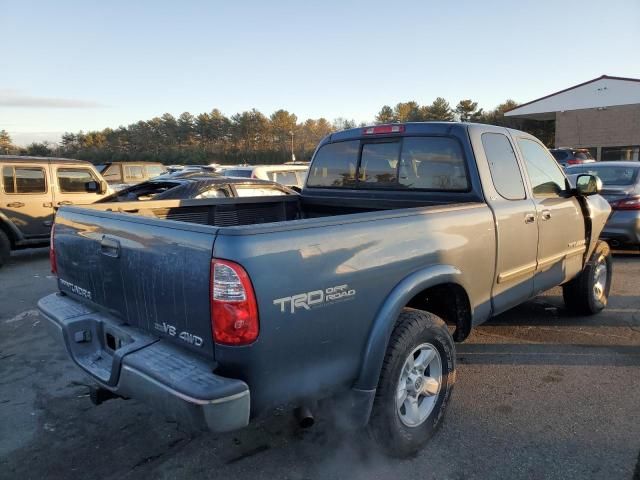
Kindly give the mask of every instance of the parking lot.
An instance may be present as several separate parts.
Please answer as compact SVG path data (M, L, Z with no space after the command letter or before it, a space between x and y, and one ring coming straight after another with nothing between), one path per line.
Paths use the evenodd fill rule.
M330 404L317 411L316 425L308 430L299 430L288 410L282 409L242 430L228 435L189 434L136 401L113 400L96 407L89 402L87 381L52 338L35 308L39 298L55 290L55 280L50 274L46 248L15 253L0 275L0 478L191 478L196 477L245 479L386 478L573 478L640 479L640 255L629 253L615 255L613 288L608 308L598 316L582 318L565 314L559 289L553 290L477 328L468 341L458 346L458 381L443 427L421 454L409 460L392 460L377 454L364 436L334 429Z

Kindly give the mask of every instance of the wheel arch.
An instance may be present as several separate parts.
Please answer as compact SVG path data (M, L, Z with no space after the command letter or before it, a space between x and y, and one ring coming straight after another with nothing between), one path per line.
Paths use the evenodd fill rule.
M400 313L405 306L428 311L443 318L449 325L455 325L454 340L463 341L471 330L472 322L471 300L462 280L462 272L456 267L449 265L436 265L412 273L397 284L388 296L374 319L363 355L359 375L353 387L358 390L374 390L377 385L388 343ZM454 302L444 302L443 299L448 299L453 294Z

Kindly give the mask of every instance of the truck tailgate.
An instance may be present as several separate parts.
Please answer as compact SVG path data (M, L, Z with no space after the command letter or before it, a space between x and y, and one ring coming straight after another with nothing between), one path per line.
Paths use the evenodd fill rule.
M213 245L217 231L215 227L198 225L88 209L64 208L57 213L54 245L56 257L59 289L74 298L90 304L130 325L212 358L214 354L210 315L210 269Z

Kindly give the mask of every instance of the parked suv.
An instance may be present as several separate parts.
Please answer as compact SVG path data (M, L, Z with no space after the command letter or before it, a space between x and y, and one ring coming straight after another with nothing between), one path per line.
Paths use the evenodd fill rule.
M254 178L273 181L285 186L292 188L301 189L304 184L305 178L310 165L303 165L285 164L283 165L268 165L238 166L225 168L222 173L224 176Z
M559 164L564 168L569 166L595 162L595 160L588 149L560 148L555 149L551 149L550 152Z
M98 170L113 189L118 191L129 186L137 184L155 177L164 173L168 170L163 164L156 162L111 162L95 166Z
M8 258L11 250L34 246L47 245L55 209L62 205L80 205L93 203L111 193L107 184L90 162L58 158L25 157L0 155L0 267Z

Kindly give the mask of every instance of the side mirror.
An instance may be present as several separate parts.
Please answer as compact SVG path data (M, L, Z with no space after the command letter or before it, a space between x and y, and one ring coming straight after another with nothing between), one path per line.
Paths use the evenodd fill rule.
M86 192L92 192L99 193L101 187L99 183L95 181L90 181L85 183L85 188Z
M596 176L588 174L581 174L577 176L576 183L576 192L581 195L587 196L597 194L601 191L602 187L602 182L600 178Z

